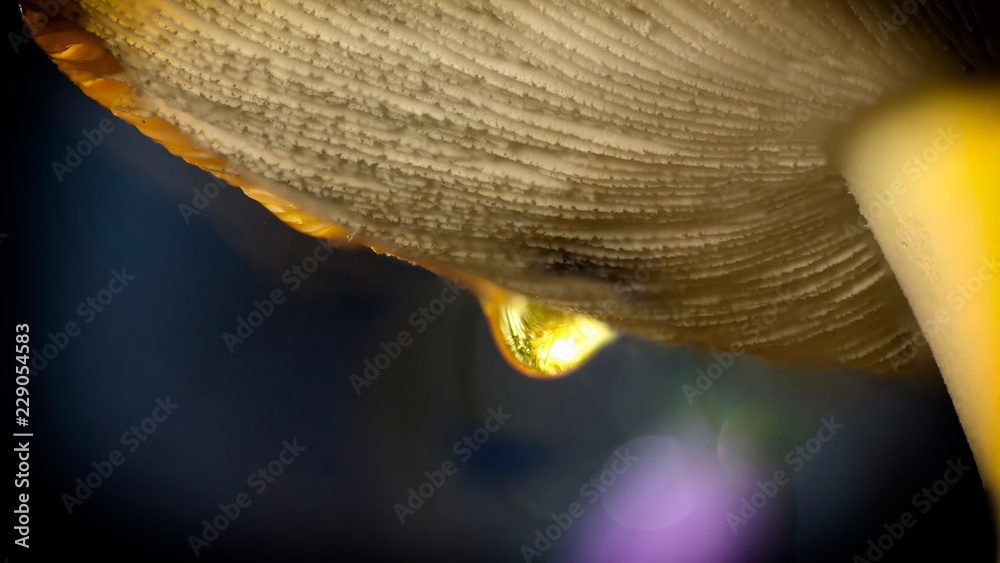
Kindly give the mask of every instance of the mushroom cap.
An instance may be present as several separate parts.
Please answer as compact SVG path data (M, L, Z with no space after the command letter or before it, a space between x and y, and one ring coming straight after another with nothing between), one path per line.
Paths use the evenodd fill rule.
M61 22L36 33L39 42L85 90L177 153L243 188L282 217L317 236L349 236L440 271L461 270L544 303L592 316L617 328L666 342L745 351L783 360L844 364L876 372L905 371L930 360L926 349L914 350L911 342L921 329L830 154L830 142L859 112L898 92L936 77L994 69L997 58L995 33L983 27L1000 19L990 0L963 2L784 1L565 2L535 5L522 2L337 2L303 5L287 2L82 1L64 7ZM42 9L24 2L27 21Z

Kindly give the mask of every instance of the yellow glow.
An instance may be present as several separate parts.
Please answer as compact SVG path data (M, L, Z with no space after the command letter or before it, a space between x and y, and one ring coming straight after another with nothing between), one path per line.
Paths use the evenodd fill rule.
M845 151L845 174L853 192L910 303L925 334L915 336L917 346L930 344L974 454L985 485L993 494L998 526L1000 522L1000 83L941 86L889 107L866 121L851 138Z
M522 295L498 291L493 291L489 297L481 299L495 339L502 353L512 365L528 375L539 377L558 377L568 373L584 363L614 337L614 331L602 322L588 316L558 310L534 303Z

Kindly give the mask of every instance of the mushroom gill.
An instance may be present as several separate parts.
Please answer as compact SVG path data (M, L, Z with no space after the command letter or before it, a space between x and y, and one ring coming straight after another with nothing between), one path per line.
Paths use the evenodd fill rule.
M906 300L823 144L839 125L886 95L937 73L957 72L986 53L977 43L949 49L926 12L891 32L892 10L862 2L840 4L740 2L592 3L405 3L83 2L62 12L108 50L119 66L98 70L111 86L101 100L140 125L146 117L164 121L151 136L270 204L290 203L325 225L338 225L353 237L415 261L469 273L557 308L584 313L624 331L668 342L723 348L739 343L748 351L773 358L816 363L840 363L877 372L902 371L914 361L913 338L919 331ZM72 36L52 32L37 39L56 60L81 58L60 41ZM130 88L135 97L124 104L111 98ZM786 313L769 314L779 299L789 304ZM45 13L25 2L28 20Z
M925 84L997 71L999 7L991 0L800 0L480 2L120 1L81 0L48 14L32 0L21 3L39 44L84 91L183 157L241 187L292 225L317 236L346 237L446 273L463 272L488 303L523 294L539 305L524 318L543 319L554 310L584 315L620 330L667 342L747 351L779 360L846 365L878 373L918 371L932 359L912 305L915 283L897 281L901 266L882 252L896 228L862 213L880 188L850 192L843 171L878 152L893 136L861 134L867 153L835 159L857 117ZM998 431L995 417L980 420L973 444L982 465ZM987 371L981 384L992 398L998 374ZM858 185L879 174L861 171Z

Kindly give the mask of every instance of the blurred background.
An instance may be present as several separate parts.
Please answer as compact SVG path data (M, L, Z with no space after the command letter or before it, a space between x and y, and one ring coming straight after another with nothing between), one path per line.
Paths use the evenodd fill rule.
M730 362L706 350L666 346L624 335L571 377L540 382L517 374L498 354L476 300L467 293L418 325L410 317L440 298L446 283L423 269L363 249L338 247L293 289L285 271L311 264L316 241L293 231L233 186L196 200L212 176L177 159L84 96L33 44L21 44L18 10L6 5L6 169L13 174L0 225L0 252L6 289L3 305L4 332L13 340L15 323L30 323L34 373L31 379L30 549L8 547L9 562L48 558L67 551L112 561L243 560L642 562L743 562L910 561L916 557L991 562L994 542L987 500L951 403L939 381L911 382L839 370L776 365L747 355ZM278 288L287 299L231 352L223 338ZM74 166L53 169L106 118L115 127ZM393 358L378 357L403 330L414 340ZM972 468L942 489L950 462ZM107 291L115 272L135 277L118 293ZM365 379L366 361L384 366L373 380ZM234 518L223 515L239 497L246 503ZM896 526L905 511L913 514L912 528ZM166 416L156 401L179 405ZM718 379L698 377L721 368ZM62 335L72 321L80 332Z

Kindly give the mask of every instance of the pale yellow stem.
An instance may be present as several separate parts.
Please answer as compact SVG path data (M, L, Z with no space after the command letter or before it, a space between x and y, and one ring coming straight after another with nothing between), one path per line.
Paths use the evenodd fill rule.
M851 189L907 297L927 339L916 334L914 344L932 349L975 457L983 482L992 496L996 521L1000 524L1000 83L931 85L918 94L886 105L861 123L845 142L843 168Z

